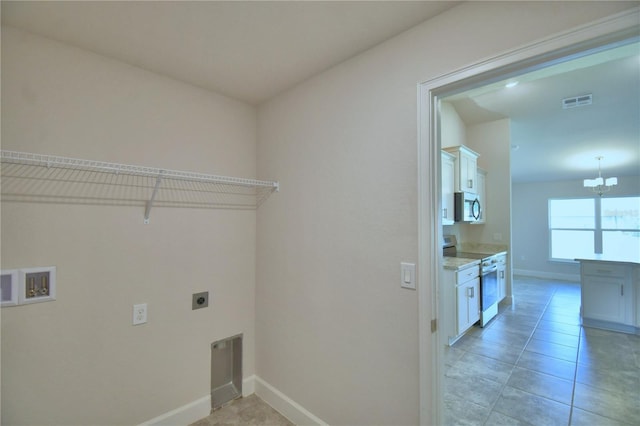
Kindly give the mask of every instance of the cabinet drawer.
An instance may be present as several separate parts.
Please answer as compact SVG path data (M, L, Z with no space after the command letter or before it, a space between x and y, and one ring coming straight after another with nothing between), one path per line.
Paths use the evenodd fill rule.
M456 272L456 280L458 285L468 281L479 276L479 267L478 265L459 271Z
M621 278L625 277L626 267L623 265L619 265L602 262L585 262L582 267L582 271L584 275L588 275L610 277L616 277Z

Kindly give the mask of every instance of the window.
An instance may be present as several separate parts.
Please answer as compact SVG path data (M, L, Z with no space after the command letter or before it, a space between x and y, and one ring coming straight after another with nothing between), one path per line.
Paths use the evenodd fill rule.
M603 253L614 256L630 255L636 258L640 258L640 197L628 197L626 198L609 198L601 199L601 216L602 238Z
M596 253L614 257L640 257L640 197L621 197L618 198L558 199L550 199L548 204L550 241L550 258L556 260L569 260L592 255Z

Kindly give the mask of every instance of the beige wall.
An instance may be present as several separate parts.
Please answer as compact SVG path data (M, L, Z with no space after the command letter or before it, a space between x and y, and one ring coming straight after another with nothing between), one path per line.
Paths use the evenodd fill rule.
M269 203L258 210L258 236L256 298L256 358L258 375L329 424L417 424L419 415L418 382L418 311L417 292L399 288L399 262L417 262L417 110L417 83L630 6L607 2L483 3L472 2L453 9L326 72L273 99L259 109L258 172L262 175L277 176L283 186L277 203Z
M254 373L255 211L153 208L149 226L142 223L144 208L137 207L14 203L2 203L2 268L57 265L57 301L2 309L2 424L133 424L145 421L209 394L210 342L244 332L244 377ZM256 140L256 113L255 108L179 82L55 42L2 27L2 148L6 149L245 177L255 176ZM132 327L132 304L148 302L148 324ZM191 311L191 293L209 290L211 299L208 309Z

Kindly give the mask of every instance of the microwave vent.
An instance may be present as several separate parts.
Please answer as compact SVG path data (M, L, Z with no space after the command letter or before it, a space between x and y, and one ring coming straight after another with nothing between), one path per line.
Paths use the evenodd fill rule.
M582 95L563 99L562 102L563 109L567 109L584 106L592 104L592 94Z

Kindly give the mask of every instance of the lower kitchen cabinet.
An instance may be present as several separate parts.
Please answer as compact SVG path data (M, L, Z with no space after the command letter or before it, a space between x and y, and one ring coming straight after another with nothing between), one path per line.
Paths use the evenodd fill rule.
M467 264L444 269L444 273L442 286L443 290L443 301L444 305L442 312L443 330L447 338L447 343L450 345L456 341L471 327L480 319L480 295L479 261L475 261Z
M467 330L480 319L480 281L477 277L456 287L457 301L457 323L456 334L459 335L463 333Z
M582 281L582 305L583 317L598 320L629 325L632 324L631 311L632 313L632 300L630 287L626 289L628 294L625 297L625 282L621 279L586 276Z
M605 261L587 261L581 259L581 312L583 325L599 328L611 329L625 332L636 333L640 330L637 312L640 307L636 294L640 289L636 279L640 266L631 264Z

